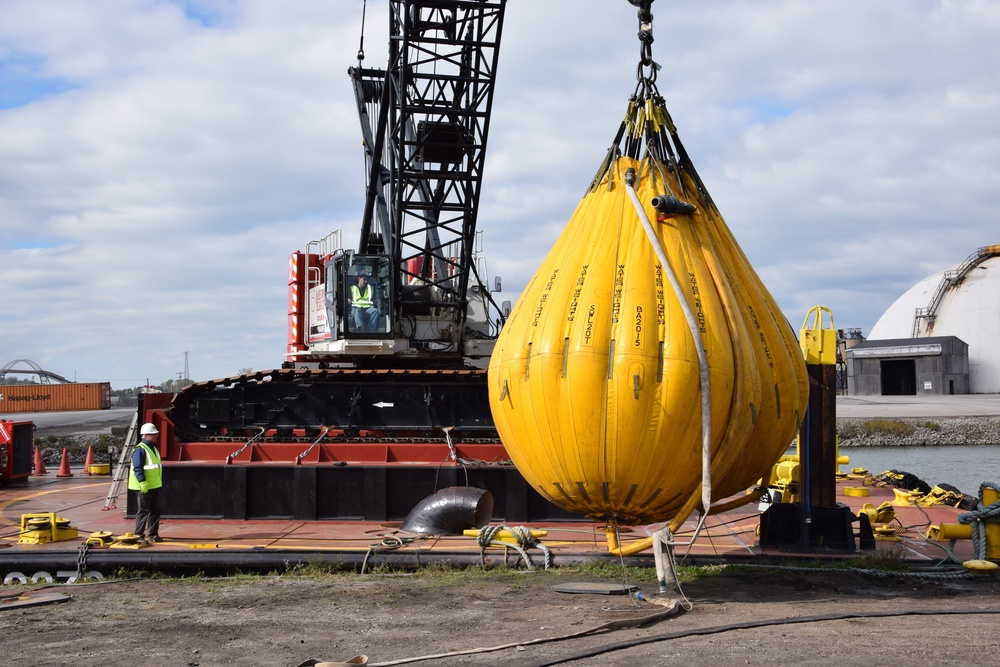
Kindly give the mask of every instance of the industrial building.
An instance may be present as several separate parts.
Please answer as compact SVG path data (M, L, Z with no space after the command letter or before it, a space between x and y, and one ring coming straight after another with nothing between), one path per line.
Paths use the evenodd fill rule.
M868 341L856 344L848 350L848 395L880 395L959 394L969 393L969 372L968 345L955 336L912 338Z
M846 350L848 394L868 395L1000 393L1000 244L980 247L963 262L923 279L900 296L884 313L872 329L868 339Z

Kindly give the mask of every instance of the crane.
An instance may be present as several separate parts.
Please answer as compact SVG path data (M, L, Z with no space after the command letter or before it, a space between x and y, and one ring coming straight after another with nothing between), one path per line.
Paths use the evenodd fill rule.
M344 249L339 229L291 254L289 261L288 340L281 368L193 384L176 395L170 412L179 438L189 440L237 440L252 436L258 442L281 442L293 436L407 438L476 438L499 442L489 409L485 368L506 314L488 290L477 220L506 0L389 0L389 57L385 68L364 67L363 35L357 65L348 69L361 127L366 183L360 238L356 249Z

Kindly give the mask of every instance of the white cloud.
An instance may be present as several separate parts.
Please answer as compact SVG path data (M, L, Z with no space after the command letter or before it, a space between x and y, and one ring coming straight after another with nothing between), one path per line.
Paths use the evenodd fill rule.
M362 0L103 1L0 2L0 131L0 288L5 317L0 327L0 364L26 357L59 374L125 386L175 377L189 351L192 377L204 379L279 365L284 348L287 254L340 226L347 246L355 245L363 203L361 137L346 69L357 62ZM817 303L832 307L838 326L870 329L881 312L912 283L994 242L1000 202L1000 139L997 132L1000 5L986 1L883 3L843 0L685 1L654 3L654 58L663 66L657 80L692 159L742 247L794 326ZM638 48L635 8L623 0L509 0L480 216L491 274L504 276L503 300L520 291L570 216L616 132L634 85ZM385 60L386 2L369 0L364 64L381 67Z

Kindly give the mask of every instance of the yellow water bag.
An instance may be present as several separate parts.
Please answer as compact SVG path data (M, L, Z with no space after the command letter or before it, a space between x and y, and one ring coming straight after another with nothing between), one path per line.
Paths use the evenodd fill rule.
M805 366L794 333L746 259L709 197L685 171L654 158L615 157L581 202L563 232L517 302L497 342L489 367L490 399L495 423L512 460L530 485L553 504L595 519L635 525L665 521L696 508L744 490L766 475L794 438L807 402L808 388ZM682 205L678 214L653 205L669 197Z

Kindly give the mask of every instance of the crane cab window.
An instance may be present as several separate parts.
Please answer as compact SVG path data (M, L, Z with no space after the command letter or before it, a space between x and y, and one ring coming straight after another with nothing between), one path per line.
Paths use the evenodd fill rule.
M347 332L365 337L374 336L383 336L391 331L391 308L389 270L388 258L383 256L355 256L355 261L347 268L345 286L345 300L344 327Z

